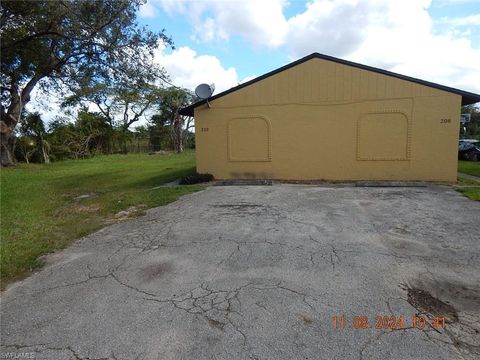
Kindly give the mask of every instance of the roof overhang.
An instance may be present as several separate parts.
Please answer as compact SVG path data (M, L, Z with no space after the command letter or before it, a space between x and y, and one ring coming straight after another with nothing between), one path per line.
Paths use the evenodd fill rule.
M194 109L210 101L214 100L251 85L257 82L307 61L316 58L326 60L361 69L374 72L419 84L459 95L462 97L462 105L468 105L480 102L480 95L473 93L450 87L423 80L407 76L381 69L353 62L317 53L313 53L305 57L249 81L229 89L207 99L202 100L179 110L180 115L189 116L194 116Z

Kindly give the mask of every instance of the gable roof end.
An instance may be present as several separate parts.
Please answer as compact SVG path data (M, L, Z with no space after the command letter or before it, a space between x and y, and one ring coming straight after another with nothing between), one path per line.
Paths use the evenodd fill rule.
M312 54L272 71L258 77L254 79L229 89L207 99L202 100L183 108L179 111L180 115L190 116L194 116L194 109L199 106L204 104L208 101L212 101L219 98L253 84L264 79L315 58L321 59L361 69L378 73L430 87L456 94L462 96L462 105L469 105L480 101L480 95L454 88L415 78L403 75L385 70L365 65L349 61L318 53L312 53Z

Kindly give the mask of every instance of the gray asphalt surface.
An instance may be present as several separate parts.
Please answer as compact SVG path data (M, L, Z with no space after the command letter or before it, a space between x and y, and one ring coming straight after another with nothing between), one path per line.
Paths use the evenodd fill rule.
M218 186L187 196L167 206L150 210L145 217L110 226L78 241L66 250L50 256L46 267L29 278L10 287L1 296L1 358L21 354L24 358L47 359L471 359L480 357L480 205L445 187L407 188L370 188L276 185L272 186ZM386 325L395 329L375 328L377 316L388 316ZM424 328L413 327L413 316L428 320ZM445 328L434 325L435 317L446 320ZM368 317L368 328L362 328L365 323L359 316ZM401 328L397 326L401 316L404 321ZM337 330L332 321L337 315Z

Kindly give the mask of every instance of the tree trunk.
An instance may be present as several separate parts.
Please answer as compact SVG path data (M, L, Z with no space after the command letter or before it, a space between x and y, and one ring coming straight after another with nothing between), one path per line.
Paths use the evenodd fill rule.
M128 154L127 141L128 133L128 129L129 125L124 125L123 127L122 125L121 143L121 153L126 154L124 155Z
M10 86L10 104L5 112L4 106L0 106L1 111L0 116L0 162L1 166L11 166L15 164L14 149L14 144L15 144L13 132L18 123L19 123L23 108L30 99L30 94L35 86L46 74L37 74L30 79L22 90L19 89L16 76L12 77L12 82Z
M183 148L183 133L182 135L183 129L182 119L177 113L174 120L174 141L175 149L177 153L182 153L184 149Z
M41 154L42 162L45 163L49 163L49 157L47 152L45 148L46 147L45 142L42 135L41 137L40 135L40 139L39 143L40 149L39 149Z
M0 135L0 163L2 167L11 166L15 164L13 153L12 143L11 139L12 133L11 131L6 131L4 132L2 128L2 131ZM3 121L2 124L3 126Z
M2 107L1 113L2 117L0 123L0 163L2 167L11 166L15 164L14 150L15 140L13 133L14 128L18 122L18 118L11 114L6 113Z

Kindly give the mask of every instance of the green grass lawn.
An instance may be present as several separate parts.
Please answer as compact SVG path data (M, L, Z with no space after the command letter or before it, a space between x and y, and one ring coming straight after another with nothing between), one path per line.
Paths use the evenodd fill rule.
M92 159L66 161L48 164L21 164L12 168L2 169L0 174L1 182L1 280L2 288L11 281L24 277L43 263L38 257L64 247L78 238L119 220L115 215L120 211L135 206L129 216L139 216L147 208L163 205L176 200L179 196L201 189L201 186L155 187L195 172L195 160L193 151L182 154L155 155L139 154L98 156Z
M480 162L478 161L465 161L459 160L458 163L458 171L462 173L478 176L480 177Z
M458 179L458 183L455 187L456 190L472 200L479 201L480 201L480 181L464 177L459 176Z
M480 181L473 179L459 176L458 181L458 185L455 189L460 192L464 195L473 200L480 201ZM468 161L463 161L459 160L458 165L458 171L462 173L478 176L480 176L480 162Z

